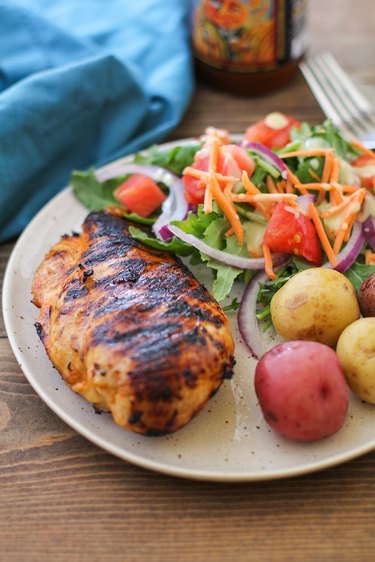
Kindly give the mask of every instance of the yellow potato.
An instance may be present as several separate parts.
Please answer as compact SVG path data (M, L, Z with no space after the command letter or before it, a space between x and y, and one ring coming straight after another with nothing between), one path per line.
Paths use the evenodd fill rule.
M291 278L274 296L271 301L271 314L274 327L281 336L287 340L308 340L321 342L329 346L335 346L342 331L350 324L359 318L360 313L355 291L352 285L343 274L328 268L312 268L301 271Z
M355 394L366 401L375 404L375 317L369 317L360 319L350 325L344 330L339 338L336 351L343 369L348 384Z

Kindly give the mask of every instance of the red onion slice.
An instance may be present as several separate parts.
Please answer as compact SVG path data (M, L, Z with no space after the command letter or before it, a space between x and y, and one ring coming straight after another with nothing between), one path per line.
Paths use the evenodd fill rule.
M170 224L169 230L177 237L200 251L211 258L224 264L243 270L263 270L265 266L265 262L263 258L255 259L257 258L246 258L234 255L214 248L208 245L203 241L191 234L186 233L176 226ZM278 266L285 261L285 254L274 254L272 257L274 266Z
M141 173L146 175L155 181L164 183L169 189L169 195L162 205L162 211L152 228L155 235L161 240L165 240L171 237L168 227L169 223L174 220L182 220L186 217L188 210L188 204L185 198L183 185L180 178L163 168L157 166L127 163L117 163L103 170L96 173L96 176L99 181L104 181L114 177L128 174Z
M260 283L265 283L268 279L266 272L258 272L251 280L247 286L243 295L237 317L238 328L244 342L255 359L259 359L263 354L264 351L262 341L261 334L256 316L256 310L257 296Z
M369 244L373 251L375 251L375 217L371 216L370 216L364 221L363 226L363 231L366 238Z
M245 141L241 142L241 146L256 153L270 164L278 169L282 175L283 179L288 180L288 170L284 162L271 150L267 147L260 143Z
M356 260L360 253L364 244L365 240L365 236L362 223L357 221L354 224L351 236L349 240L343 250L337 255L338 263L336 266L333 266L328 262L323 265L323 267L335 269L337 271L341 273L347 271Z
M302 195L297 197L296 201L308 214L310 216L309 208L308 207L310 202L315 202L316 196L313 194L309 194L305 195Z

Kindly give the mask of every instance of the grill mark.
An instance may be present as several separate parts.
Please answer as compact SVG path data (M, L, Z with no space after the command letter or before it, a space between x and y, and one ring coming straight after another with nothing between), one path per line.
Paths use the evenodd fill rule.
M107 299L97 303L97 308L93 316L93 317L98 319L109 314L123 311L125 312L132 308L132 317L138 314L149 312L160 306L160 303L155 301L151 301L144 297L144 293L140 295L128 293L123 297L116 297L111 300Z
M74 286L65 292L64 303L80 298L87 295L89 291L87 287L86 286L82 286L78 287Z
M158 268L157 276L153 277L147 276L140 278L137 284L138 287L154 293L155 295L174 294L178 293L181 294L187 291L191 288L191 279L187 279L176 273L165 268ZM169 266L169 264L164 264L165 266Z
M146 365L150 368L154 362L162 358L163 369L170 367L172 370L175 366L174 357L182 355L184 348L195 345L207 346L207 341L200 333L199 329L196 325L191 329L185 329L179 324L175 324L178 330L168 333L168 326L173 323L168 323L164 334L161 330L159 338L153 340L149 339L139 341L139 343L133 345L131 351L131 357L139 366Z
M111 274L107 276L100 279L95 279L94 286L96 288L104 286L111 286L120 284L125 283L131 285L138 281L141 276L145 271L149 265L144 259L138 258L130 258L126 263L126 267L120 268L118 263L114 264L115 266L115 271Z
M213 311L209 309L202 308L198 305L194 305L189 302L182 299L176 300L175 299L172 303L168 303L168 308L161 314L161 318L167 318L176 316L180 316L186 318L196 318L203 322L212 323L215 327L220 328L223 324L223 319L218 315L213 313Z
M112 317L109 321L105 322L98 327L94 329L91 335L91 345L99 345L103 344L111 346L121 344L126 347L131 346L131 347L139 345L138 340L146 339L149 343L156 339L171 337L173 333L178 332L181 328L181 324L177 322L170 322L160 325L160 324L148 326L144 325L133 329L118 331L112 329L118 322L124 325L128 319L122 310L116 317ZM134 321L133 314L130 318Z

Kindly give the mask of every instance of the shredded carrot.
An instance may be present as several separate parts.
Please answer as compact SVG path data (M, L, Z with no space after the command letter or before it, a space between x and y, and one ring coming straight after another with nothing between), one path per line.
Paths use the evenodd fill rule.
M211 179L215 176L211 175L210 175L207 183L204 195L204 212L207 214L212 212L213 208L213 195L211 189L212 182Z
M339 253L350 225L352 214L348 213L348 215L344 217L343 221L341 223L335 238L333 246L333 250L335 254Z
M216 135L214 135L211 142L210 143L210 151L211 149L208 169L210 173L212 170L216 172L217 163L219 154L219 147L221 144L220 140L218 139Z
M314 204L315 203L310 202L308 206L311 218L315 226L317 233L327 257L331 264L331 265L336 266L338 262L336 257L330 244L322 223L320 219L319 214Z
M294 193L294 190L290 182L288 181L286 181L285 184L285 191L288 193Z
M338 186L342 192L352 193L356 192L359 188L357 186L338 184L333 184L334 187Z
M279 158L284 159L282 158L300 157L298 156L307 157L324 157L328 154L326 153L328 152L332 153L332 149L313 149L309 150L303 150L288 152L290 153L279 154Z
M349 224L344 239L345 242L348 242L355 221L356 221L357 217L362 205L365 195L365 190L359 190L356 195L355 193L354 202L358 205L353 209L352 210L352 214L349 220Z
M339 213L346 207L352 203L357 198L357 194L361 192L365 193L366 189L362 188L342 201L341 203L334 206L325 212L321 214L321 218L327 218L331 216L333 216Z
M365 190L359 190L355 195L352 202L357 204L353 207L350 205L348 211L342 220L335 239L333 249L336 254L340 251L343 242L347 242L349 240L352 228L359 212L365 195Z
M345 244L349 240L354 223L357 217L357 215L353 213L350 217L348 223L348 227L347 229L344 238L344 240Z
M269 247L265 244L262 245L265 263L265 271L269 277L271 279L275 279L276 275L273 270L273 266L271 253Z
M217 180L213 174L209 180L208 187L213 197L214 198L226 217L233 228L235 234L237 239L240 246L243 244L244 234L242 225L236 210L233 203L231 199L225 195L221 189Z
M212 212L213 196L212 187L213 183L213 177L217 183L217 180L215 176L217 164L221 142L217 137L215 133L213 133L213 136L209 143L210 153L208 168L209 175L207 184L204 196L204 210L207 214Z
M335 185L331 185L330 196L330 201L331 203L336 205L340 204L343 200L343 197L340 191L339 186Z
M340 169L339 160L336 158L334 158L333 161L330 175L329 182L332 183L337 183L339 180L339 173Z
M359 140L356 139L351 141L351 145L356 149L360 151L364 154L368 156L373 159L374 159L375 156L373 151L364 146Z
M268 192L272 193L276 193L279 191L276 187L275 183L270 175L268 175L266 179L266 186L268 190Z
M252 195L241 193L243 194L232 194L232 202L246 202L251 204L260 202L265 203L273 203L283 201L288 201L294 200L298 197L297 194L275 193L260 193Z
M309 190L314 190L328 192L331 190L331 185L328 183L306 183L308 184L304 184L304 187Z
M270 194L264 193L260 193L252 196L253 201L257 202L259 201L268 203L269 202L289 201L297 199L297 194L293 193L292 194L288 193L282 193Z
M202 179L202 180L207 182L208 180L209 172L201 170L188 166L183 171L183 175L188 175L194 178L198 179ZM219 182L228 182L230 181L235 182L239 179L233 176L226 176L217 172L215 172L216 178L217 178Z
M224 234L225 237L227 237L231 236L234 232L234 231L233 227L229 228Z
M249 178L247 172L243 170L242 177L242 182L248 194L260 194L261 192ZM270 213L264 205L260 202L256 203L252 202L253 205L265 218L270 219L271 215Z
M293 185L303 194L305 195L308 194L307 187L306 189L305 184L302 184L294 173L290 171L289 167L288 170L288 178Z
M261 193L260 191L250 179L246 171L243 171L242 176L242 183L248 193L252 194L256 194Z
M332 167L333 163L333 156L332 151L327 151L327 152L323 168L321 180L322 183L327 183L331 174Z

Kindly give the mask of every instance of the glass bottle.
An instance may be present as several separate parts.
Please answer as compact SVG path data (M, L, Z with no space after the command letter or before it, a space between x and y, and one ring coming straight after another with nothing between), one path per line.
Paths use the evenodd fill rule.
M198 78L203 80L216 88L242 95L258 95L270 92L287 84L297 74L298 64L306 49L306 8L307 0L192 0L192 44Z

